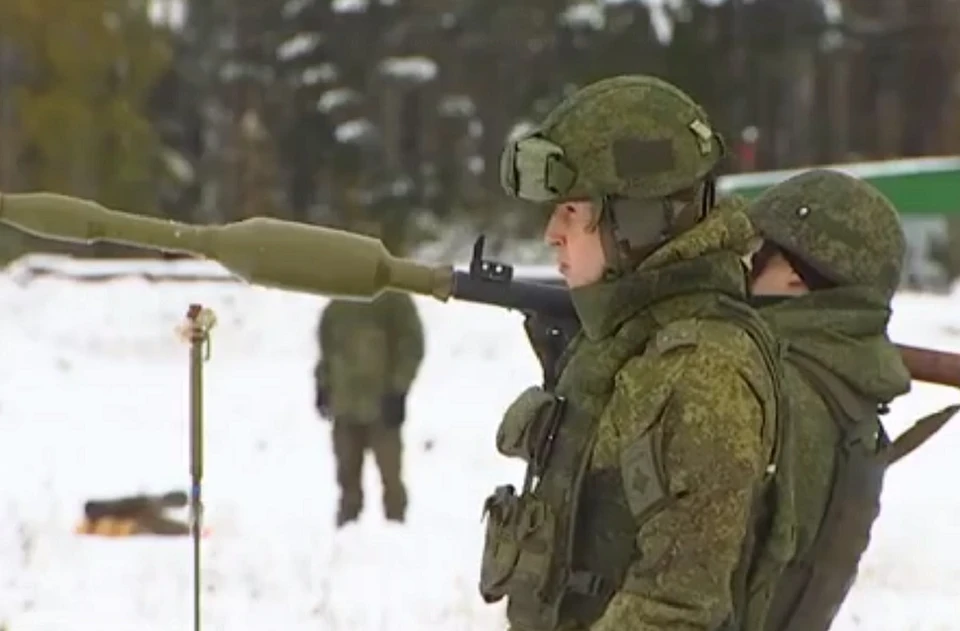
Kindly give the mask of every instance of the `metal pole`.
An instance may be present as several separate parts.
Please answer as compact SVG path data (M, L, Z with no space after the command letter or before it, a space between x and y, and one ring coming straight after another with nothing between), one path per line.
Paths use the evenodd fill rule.
M198 304L191 304L188 310L185 331L190 343L190 379L189 383L190 413L190 471L191 481L190 504L190 522L193 541L194 615L194 631L201 631L201 570L200 547L203 508L201 490L203 471L203 363L209 359L209 334L216 321L214 313Z

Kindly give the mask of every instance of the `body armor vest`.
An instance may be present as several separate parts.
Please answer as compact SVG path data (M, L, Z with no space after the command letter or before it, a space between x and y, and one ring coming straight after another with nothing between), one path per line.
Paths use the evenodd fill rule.
M632 564L639 562L635 539L639 519L654 512L665 497L659 484L650 484L650 495L639 506L627 504L619 471L590 470L590 461L600 417L613 391L615 375L627 361L641 354L662 354L681 346L698 344L697 336L685 335L691 320L678 320L659 330L647 315L629 320L613 337L586 345L579 334L560 361L560 379L554 392L530 387L508 408L497 435L498 449L505 455L521 457L528 463L520 493L511 485L500 486L485 502L483 512L487 521L480 579L480 594L489 603L508 597L507 616L513 629L535 631L588 628L603 613L615 593L621 588ZM721 295L695 317L699 319L721 319L745 329L763 353L777 395L764 412L772 420L767 426L779 436L781 402L779 361L775 343L753 312ZM658 432L651 432L650 440L642 442L639 456L650 479L663 478L657 442ZM750 539L749 554L764 546L770 538L767 530ZM774 437L773 460L780 441Z

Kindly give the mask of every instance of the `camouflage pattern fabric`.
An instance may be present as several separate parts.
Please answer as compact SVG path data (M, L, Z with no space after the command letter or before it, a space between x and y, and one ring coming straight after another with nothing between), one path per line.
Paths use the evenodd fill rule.
M723 140L711 127L706 113L687 95L673 85L652 76L618 76L601 80L581 89L554 109L537 129L507 146L501 160L501 184L508 194L522 196L524 177L540 180L553 194L553 199L598 199L603 196L620 196L637 200L663 198L694 185L711 171L725 152ZM521 168L523 147L531 138L553 146L562 154L557 158L544 156L527 168ZM572 175L557 178L561 170ZM530 201L545 201L542 195Z
M316 386L326 392L331 417L352 423L371 424L380 423L384 395L409 392L424 356L424 340L422 323L411 296L402 293L386 292L371 302L332 300L323 311L318 328L320 356L315 368Z
M765 468L770 461L776 423L775 378L757 343L739 325L705 317L720 298L744 301L747 283L741 258L756 235L743 212L725 209L663 247L631 276L573 290L572 296L584 327L564 356L557 394L597 420L596 435L583 488L573 555L573 568L610 576L610 568L623 567L607 604L599 609L571 595L559 628L597 631L715 629L733 614L731 583L740 559L754 501L766 483ZM640 342L640 350L618 368L613 359ZM657 465L652 475L646 463L649 451ZM527 629L511 620L511 630Z
M610 467L620 469L624 481L629 481L629 455L635 443L651 430L660 434L664 500L641 518L636 535L638 561L598 622L591 626L591 631L614 631L642 629L713 629L733 614L730 587L750 524L751 505L762 487L772 448L774 393L768 368L752 340L736 325L700 322L696 344L663 354L658 361L633 360L617 376L615 393L601 416L591 469L598 472ZM695 303L709 296L709 288L742 289L743 272L738 254L746 252L754 233L746 227L742 214L724 212L671 242L644 262L635 278L650 278L659 295L675 293L680 285L700 287L700 294L678 295L648 307L656 322L664 324L697 314ZM660 415L636 413L649 405L651 392L664 393ZM601 319L584 319L584 330L595 330L590 321L605 322L618 311L616 301ZM688 283L668 277L685 267L694 268L679 273ZM577 305L593 301L574 292ZM638 492L625 489L627 499Z

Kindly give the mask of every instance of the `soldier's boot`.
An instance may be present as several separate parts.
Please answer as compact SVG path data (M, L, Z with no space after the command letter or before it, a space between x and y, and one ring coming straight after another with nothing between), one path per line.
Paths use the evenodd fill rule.
M336 525L338 528L348 523L356 521L358 519L363 507L363 498L361 488L350 485L349 487L342 490L336 517Z
M402 479L402 443L400 427L378 427L371 433L371 445L380 474L383 491L383 508L386 519L396 522L404 522L407 504L407 494Z
M405 488L401 482L395 481L393 484L385 485L383 496L383 506L384 514L387 520L402 523L405 521L405 517L407 505L407 497Z

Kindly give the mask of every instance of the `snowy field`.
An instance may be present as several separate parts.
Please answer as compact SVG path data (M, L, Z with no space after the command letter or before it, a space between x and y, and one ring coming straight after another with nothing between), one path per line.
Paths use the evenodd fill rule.
M480 506L494 484L522 478L520 466L495 454L494 431L504 406L539 374L516 315L488 307L417 300L427 332L427 357L409 400L405 468L411 499L408 523L387 525L381 514L377 474L369 458L365 472L367 507L360 523L338 531L333 528L336 493L328 425L313 412L311 370L317 354L313 331L323 299L222 282L149 283L137 277L96 284L0 273L0 629L7 631L186 631L192 627L191 543L188 538L85 539L72 533L87 498L185 488L189 485L187 397L187 346L173 333L191 301L211 307L219 318L206 371L205 470L203 486L210 537L203 541L203 621L207 630L421 630L492 631L504 629L502 607L484 605L476 592L481 535ZM905 631L958 629L960 582L960 493L956 492L960 430L959 419L890 472L880 520L860 578L834 630ZM893 335L898 341L960 351L960 298L902 295L897 301ZM946 388L916 384L912 393L895 404L888 426L897 435L913 419L957 400L960 395Z

